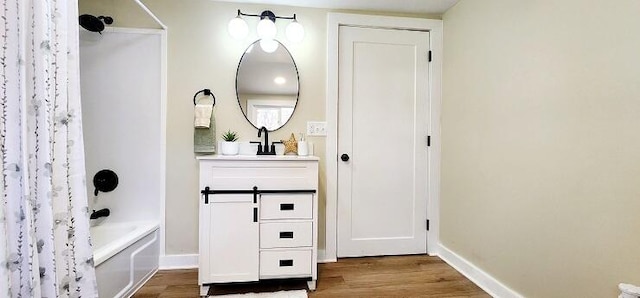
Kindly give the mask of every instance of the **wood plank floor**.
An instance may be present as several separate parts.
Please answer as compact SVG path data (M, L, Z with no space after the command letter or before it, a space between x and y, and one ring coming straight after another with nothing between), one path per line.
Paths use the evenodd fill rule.
M422 255L415 256L396 256L341 259L336 263L319 264L319 279L317 283L317 290L308 294L310 298L320 297L491 297L439 258ZM176 298L199 297L199 288L197 282L197 270L185 270L160 271L135 294L133 298ZM216 286L211 289L210 294L214 295L236 293L259 292L266 292L287 289L299 289L306 288L306 281L267 281L265 282L237 285Z

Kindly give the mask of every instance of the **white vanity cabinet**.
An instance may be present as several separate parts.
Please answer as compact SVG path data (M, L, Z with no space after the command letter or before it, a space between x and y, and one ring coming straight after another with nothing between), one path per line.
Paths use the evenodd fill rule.
M318 202L317 197L318 175L318 157L280 156L275 157L241 156L214 156L199 156L200 170L199 225L199 282L201 296L206 296L211 284L256 281L263 279L298 278L308 278L309 289L314 290L317 278L317 225Z

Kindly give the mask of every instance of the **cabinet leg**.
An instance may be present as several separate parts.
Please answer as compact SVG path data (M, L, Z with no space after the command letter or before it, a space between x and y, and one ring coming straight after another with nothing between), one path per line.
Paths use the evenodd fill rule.
M307 281L308 289L311 291L315 291L316 289L316 282L318 281L314 280L310 280L312 281Z
M205 298L208 297L208 293L210 288L210 285L201 285L200 288L200 296L201 298Z

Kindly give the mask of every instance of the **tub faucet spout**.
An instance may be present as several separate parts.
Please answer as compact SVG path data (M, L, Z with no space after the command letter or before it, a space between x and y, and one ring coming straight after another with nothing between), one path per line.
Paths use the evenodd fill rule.
M94 209L90 216L90 219L97 219L102 217L106 217L110 215L110 211L107 207L103 209L97 211L95 210Z

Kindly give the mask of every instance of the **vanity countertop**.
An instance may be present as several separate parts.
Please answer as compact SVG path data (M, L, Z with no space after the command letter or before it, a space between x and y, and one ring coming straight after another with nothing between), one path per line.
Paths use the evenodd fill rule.
M319 158L315 156L308 156L286 155L259 155L219 155L204 155L196 156L196 159L201 160L236 160L259 161L271 160L276 161L302 161L319 160Z

